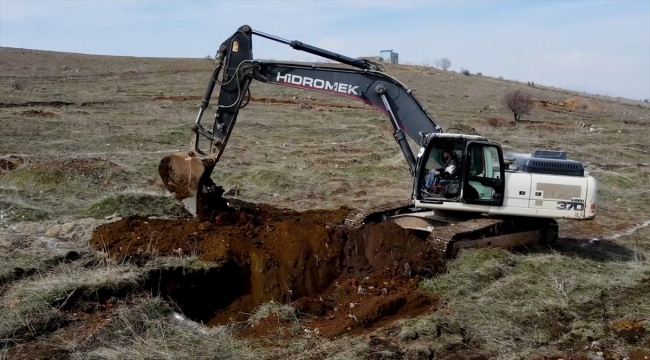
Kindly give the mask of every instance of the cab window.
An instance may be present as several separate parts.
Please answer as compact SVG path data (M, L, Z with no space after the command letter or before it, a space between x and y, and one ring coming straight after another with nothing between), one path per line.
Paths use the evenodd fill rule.
M498 147L492 145L488 145L487 144L471 144L468 148L468 155L469 163L467 177L467 183L470 188L468 193L472 193L471 198L482 202L486 201L490 202L495 200L495 194L502 194L502 188L503 182L498 180L502 178Z

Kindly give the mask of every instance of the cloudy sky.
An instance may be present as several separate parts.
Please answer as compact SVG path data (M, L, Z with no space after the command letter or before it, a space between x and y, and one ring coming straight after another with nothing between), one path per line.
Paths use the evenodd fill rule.
M0 0L0 46L99 54L168 57L202 57L214 53L217 47L240 26L246 24L260 31L322 47L353 57L375 55L382 49L393 49L400 54L400 61L420 64L444 57L451 59L453 71L464 68L487 75L515 79L599 94L640 99L650 98L650 0L615 1L581 0L460 1L304 0L282 1L211 1L207 0L111 1ZM307 61L316 59L310 55L258 37L254 42L254 53L256 58Z

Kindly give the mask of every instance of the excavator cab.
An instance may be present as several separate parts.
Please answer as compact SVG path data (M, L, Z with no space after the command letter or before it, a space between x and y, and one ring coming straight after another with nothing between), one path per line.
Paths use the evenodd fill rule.
M440 134L432 133L427 135L417 161L417 169L416 180L421 185L416 190L415 197L424 201L440 201L464 203L492 206L501 206L503 202L505 168L502 149L498 143L490 142L485 137L456 134ZM430 186L433 170L444 168L447 161L443 158L443 152L451 150L456 161L456 168L453 174L440 177L439 181L432 187Z

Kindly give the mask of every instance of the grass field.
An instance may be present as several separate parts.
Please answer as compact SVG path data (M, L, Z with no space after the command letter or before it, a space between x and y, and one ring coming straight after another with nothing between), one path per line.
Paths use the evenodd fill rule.
M484 76L470 76L416 66L388 66L387 71L410 87L443 128L481 134L501 143L505 151L528 152L539 148L567 150L569 157L584 162L599 184L597 218L590 222L560 222L560 241L552 248L535 248L524 253L491 249L465 251L450 264L446 274L423 282L419 286L442 297L436 312L391 324L370 336L348 337L332 341L299 333L284 346L263 346L263 341L237 338L225 328L204 326L179 316L174 305L154 296L141 296L136 290L152 268L175 265L190 269L206 265L189 258L158 257L145 264L134 264L110 257L87 244L95 226L129 215L176 216L182 211L160 184L156 165L163 156L189 146L191 126L213 65L208 59L161 59L97 56L0 48L0 156L15 155L16 168L0 170L0 358L77 358L100 359L151 358L314 358L348 359L566 358L570 355L594 358L650 358L650 146L650 104L629 100L603 97ZM340 97L256 83L251 86L252 102L242 110L227 149L213 174L214 181L228 190L237 186L240 199L303 210L347 206L358 208L409 198L412 182L388 119L371 107ZM529 91L539 104L516 125L508 124L513 116L499 101L506 92L517 89ZM291 315L291 310L267 303L259 311Z

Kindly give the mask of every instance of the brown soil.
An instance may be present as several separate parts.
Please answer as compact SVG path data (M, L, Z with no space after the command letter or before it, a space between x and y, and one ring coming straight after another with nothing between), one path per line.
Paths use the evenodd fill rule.
M203 96L193 95L186 95L188 96L182 95L160 95L162 96L158 96L154 97L154 100L178 101L197 100L201 100Z
M489 117L491 118L485 118L486 123L490 126L497 127L508 126L515 125L515 121L508 120L501 118L493 117Z
M20 113L23 115L35 116L46 117L54 117L58 116L54 111L46 110L27 110Z
M96 105L122 103L126 102L125 100L109 99L110 100L91 101L85 102L81 102L73 103L75 102L55 101L33 101L18 103L6 103L0 102L0 108L10 108L27 107L42 106L55 107L74 106L78 106L82 107ZM134 100L128 100L132 102Z
M64 344L74 343L80 344L91 339L97 334L111 324L119 315L119 311L138 304L138 296L118 291L114 292L104 288L91 296L86 296L94 292L86 290L88 294L80 296L73 296L63 303L55 303L54 305L61 306L64 316L60 319L58 324L51 324L51 332L46 332L33 339L28 336L32 341L24 342L19 346L8 348L6 352L7 358L19 360L38 359L70 359L73 355L74 349ZM52 346L56 343L60 346ZM79 292L75 291L74 295Z
M434 307L435 297L417 290L418 277L436 274L443 270L444 263L423 240L413 232L392 224L373 224L353 229L341 225L348 212L346 208L300 212L230 200L236 210L219 214L211 221L149 219L140 217L131 217L100 226L89 241L96 247L108 250L111 255L136 257L149 254L170 255L196 254L200 259L220 264L192 280L184 279L179 269L163 270L153 276L162 295L168 297L181 307L187 316L210 325L219 325L247 320L259 305L272 301L292 304L300 314L301 324L323 336L334 337L342 333L359 333L401 317L419 315ZM263 321L243 332L244 336L265 333L277 327L277 322Z
M572 97L563 101L541 100L537 100L534 102L537 107L553 112L567 114L574 114L578 111L583 118L592 118L594 113L605 111L594 102L582 97Z
M634 344L640 341L644 338L646 331L642 321L638 321L627 319L623 319L625 320L620 320L614 323L612 327L617 334L619 336L625 340L628 344Z
M273 104L279 104L300 105L302 108L307 109L324 110L324 108L356 109L363 110L372 110L372 108L367 106L354 105L338 104L331 103L320 101L315 101L310 98L308 100L302 101L299 99L293 99L271 98L250 96L250 102ZM154 97L154 100L177 101L201 100L203 96L193 95L162 95ZM244 99L244 103L248 100Z
M567 108L579 110L597 111L599 112L604 110L594 102L588 99L581 97L575 96L577 97L572 97L567 99L563 102L565 107Z
M14 174L20 176L24 174L30 174L35 177L35 181L40 185L52 187L75 184L75 186L80 186L107 189L123 189L126 182L133 180L132 176L127 169L116 163L102 158L69 158L67 159L49 159L31 163L25 166L20 166L14 170Z
M365 110L372 110L372 108L367 106L336 104L319 101L300 101L296 99L282 99L259 97L251 97L251 102L258 102L276 104L286 104L301 105L302 108L315 109L319 110L319 107L332 108L354 109Z
M564 232L564 238L579 239L587 240L594 239L601 239L606 236L626 231L638 224L631 222L623 222L612 225L593 222L586 222L577 224L571 229Z
M25 162L24 158L14 155L11 155L0 158L0 170L7 171L11 171L15 170L20 166L24 164Z
M121 168L118 164L112 162L101 158L70 158L61 160L53 159L40 162L29 166L29 170L47 170L52 171L63 170L85 175L92 175L99 168L105 167L112 168Z
M60 160L56 159L52 159L32 164L21 169L21 171L39 171L47 173L48 177L54 178L73 175L91 178L97 178L103 182L110 183L111 178L104 178L103 173L107 171L113 171L124 172L123 168L119 165L111 161L100 158L70 158Z

